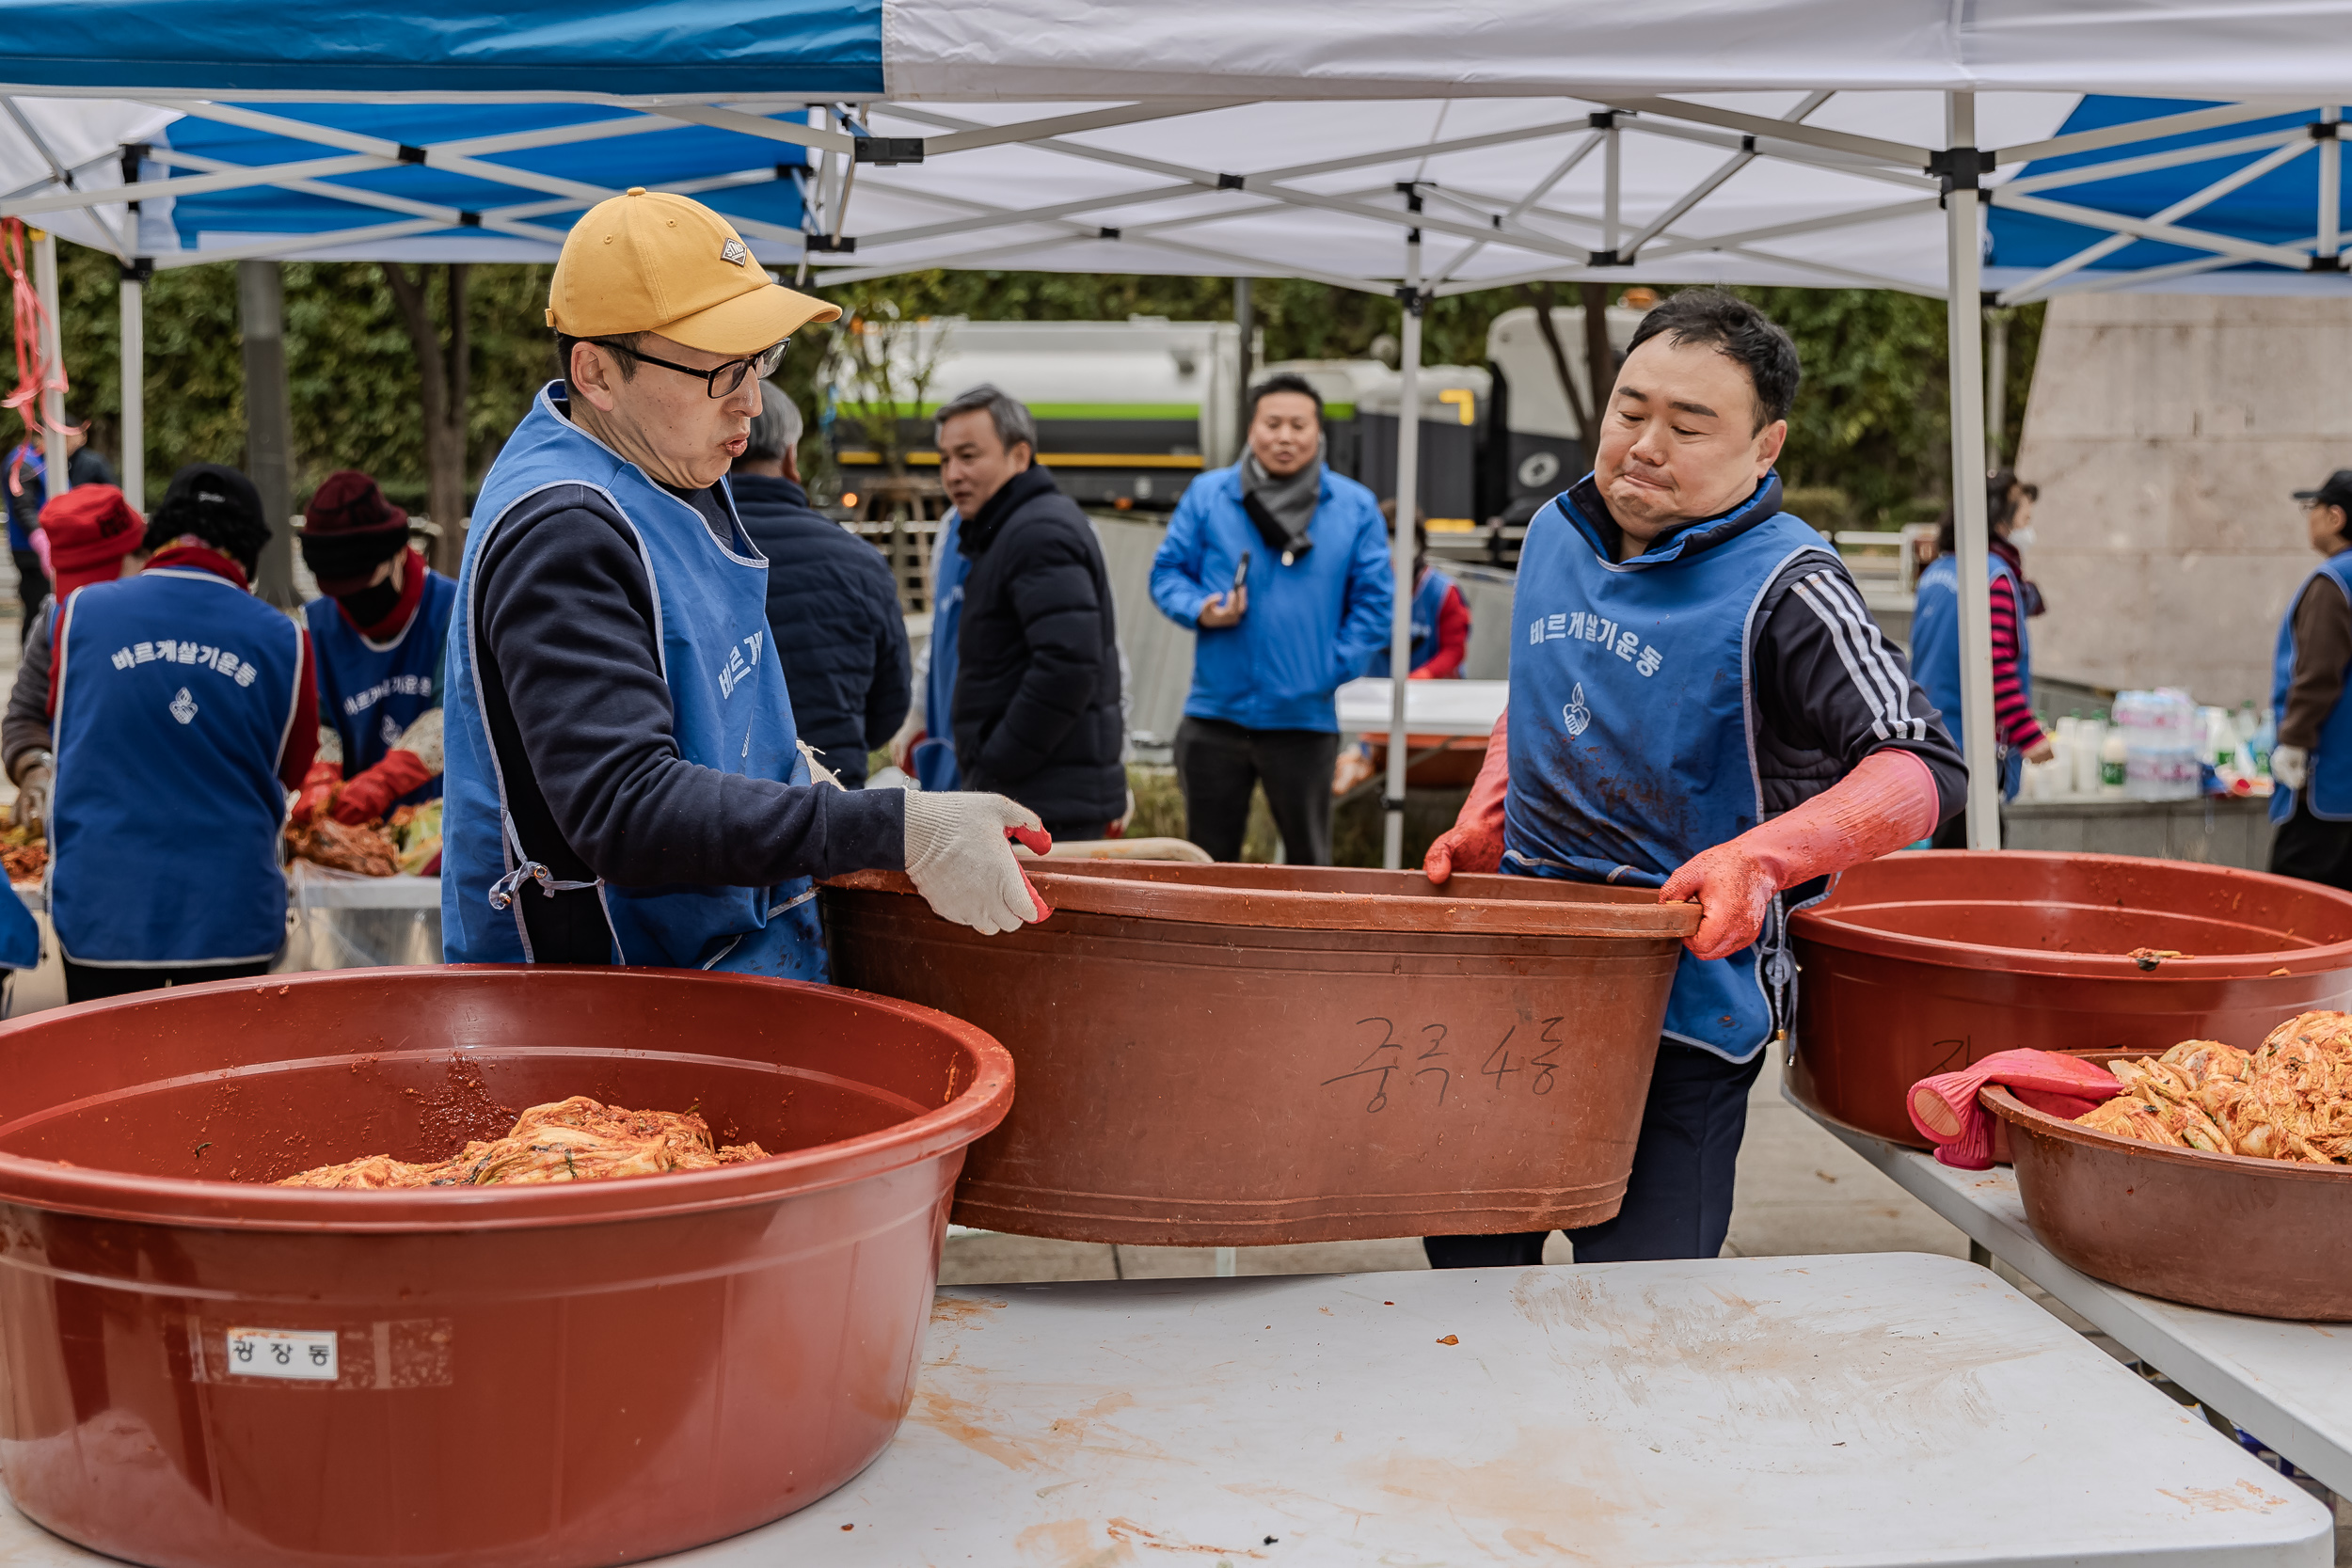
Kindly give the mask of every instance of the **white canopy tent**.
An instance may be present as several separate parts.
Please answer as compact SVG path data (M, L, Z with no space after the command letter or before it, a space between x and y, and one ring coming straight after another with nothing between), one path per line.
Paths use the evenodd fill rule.
M729 208L763 261L812 270L818 287L940 266L1302 277L1401 299L1405 368L1398 496L1405 523L1415 504L1420 318L1430 298L1533 278L1894 287L1947 298L1973 845L1998 843L1986 574L1980 300L1989 283L2012 302L2090 288L2344 291L2337 101L2352 68L2352 0L2270 0L2219 8L2181 0L1661 0L1645 8L1516 1L1468 10L1315 0L1275 8L1226 0L1109 12L1070 0L888 0L879 8L817 0L752 8L663 0L564 29L524 24L555 0L519 0L501 20L334 0L296 37L252 0L76 0L40 7L67 41L0 86L0 215L25 215L124 259L125 360L134 356L143 270L236 258L548 260L583 207L631 183L686 191ZM2082 235L2070 253L2025 267L1984 269L1985 203ZM2286 237L2198 215L2301 169L2312 189ZM2089 93L2166 99L2122 120L2060 134ZM181 19L200 4L204 24L156 47L119 30L128 13ZM2186 182L2159 211L2110 198L2163 170ZM1405 748L1391 748L1388 855L1399 856ZM1393 659L1407 654L1406 595L1398 595ZM1398 529L1399 581L1410 581L1411 528ZM226 132L259 139L244 157L223 155Z

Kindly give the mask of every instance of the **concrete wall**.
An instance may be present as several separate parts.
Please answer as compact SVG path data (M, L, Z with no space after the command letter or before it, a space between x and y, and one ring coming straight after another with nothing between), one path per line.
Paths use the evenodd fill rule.
M2032 625L2037 665L2055 676L2106 687L2182 686L2207 703L2268 702L2275 630L2296 586L2316 562L2304 539L2301 511L2288 494L2352 463L2352 300L2104 293L2053 301L2047 315L2016 467L2042 488L2026 566L2047 594L2049 612Z

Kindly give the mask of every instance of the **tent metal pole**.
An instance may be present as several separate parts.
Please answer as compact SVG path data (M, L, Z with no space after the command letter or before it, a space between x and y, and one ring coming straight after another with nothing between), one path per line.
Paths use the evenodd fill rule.
M42 312L40 349L46 372L40 398L44 466L44 499L53 499L70 489L70 454L66 443L59 292L56 236L47 230L35 230L35 282Z
M1994 305L1983 308L1983 319L1988 330L1989 342L1986 373L1986 420L1988 464L1993 467L2004 467L2008 455L2006 446L2006 395L2010 326L2014 311L2009 307Z
M1985 436L1980 293L1979 181L1973 94L1947 94L1947 135L1952 187L1947 198L1947 309L1952 478L1960 608L1963 742L1968 767L1967 843L1970 849L1999 849L2001 782L1996 755L1993 701Z
M2335 255L2341 245L2341 188L2342 145L2338 133L2329 133L2318 145L2318 183L2316 255L2322 259ZM2341 108L2331 104L2321 108L2320 119L2324 125L2341 124Z
M254 592L265 601L290 610L300 606L294 578L291 405L287 372L281 266L277 261L240 261L237 269L246 422L246 472L259 495L273 533L262 549Z
M146 270L135 265L123 267L119 290L120 484L125 499L133 510L145 513L144 487L145 481L143 295Z
M1604 135L1604 181L1603 249L1613 262L1617 256L1621 238L1621 164L1622 135L1613 116Z
M1422 348L1422 231L1417 226L1407 231L1401 333L1394 533L1391 544L1393 587L1390 657L1391 694L1384 798L1383 866L1391 870L1402 869L1408 746L1406 727L1410 657L1419 474L1420 371ZM1418 190L1407 188L1407 207L1418 217L1422 205Z

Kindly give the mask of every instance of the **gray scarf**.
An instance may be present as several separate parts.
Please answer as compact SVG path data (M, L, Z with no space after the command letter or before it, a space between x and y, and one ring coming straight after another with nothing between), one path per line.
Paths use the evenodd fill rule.
M1318 505L1324 466L1318 455L1291 476L1279 478L1268 474L1253 451L1245 453L1241 467L1241 486L1246 506L1269 548L1279 553L1284 565L1291 564L1311 547L1309 534Z

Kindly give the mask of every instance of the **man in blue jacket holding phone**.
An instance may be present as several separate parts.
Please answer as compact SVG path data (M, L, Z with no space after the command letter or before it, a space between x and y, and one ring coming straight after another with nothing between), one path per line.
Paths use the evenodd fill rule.
M1200 476L1184 494L1154 562L1152 594L1164 614L1199 632L1192 686L1174 748L1179 784L1186 804L1186 836L1218 861L1239 860L1253 785L1263 784L1290 864L1328 865L1331 852L1331 780L1339 741L1334 693L1389 642L1392 584L1384 521L1369 488L1329 471L1321 460L1321 399L1304 377L1279 373L1251 388L1248 450L1237 466Z

